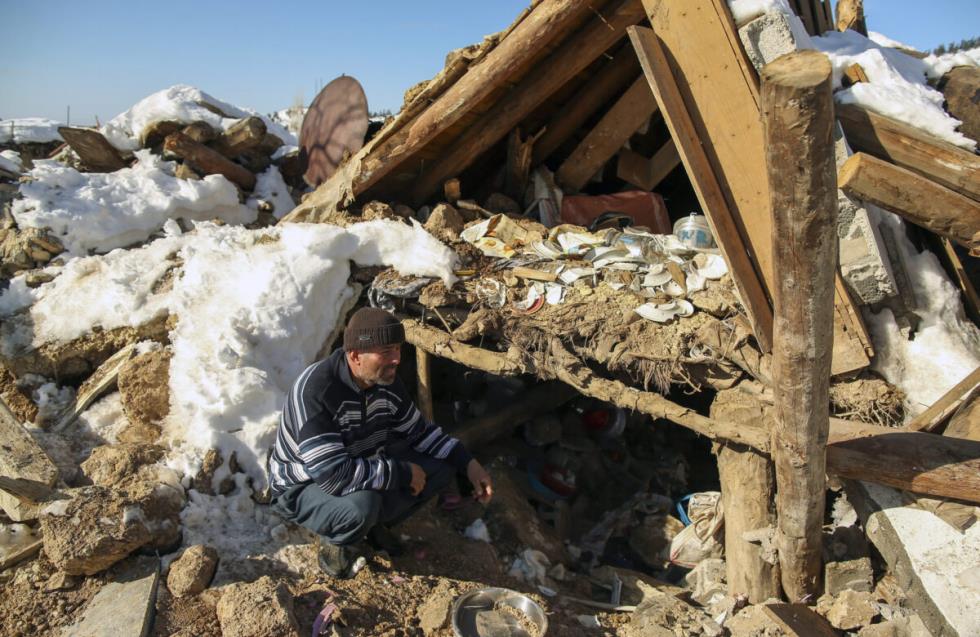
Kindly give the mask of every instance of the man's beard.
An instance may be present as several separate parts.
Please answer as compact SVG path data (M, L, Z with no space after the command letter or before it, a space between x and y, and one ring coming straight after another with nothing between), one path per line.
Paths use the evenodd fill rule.
M397 377L397 366L393 367L380 369L374 381L376 385L388 386L392 385Z

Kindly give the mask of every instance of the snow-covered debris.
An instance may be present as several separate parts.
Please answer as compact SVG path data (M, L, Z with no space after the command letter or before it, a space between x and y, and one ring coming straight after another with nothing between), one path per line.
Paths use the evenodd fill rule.
M111 173L83 173L53 160L39 160L29 174L33 181L20 185L22 199L15 201L11 212L21 227L50 228L72 255L86 255L90 250L102 253L146 240L169 219L206 220L218 218L230 223L244 224L256 220L256 211L240 204L236 187L221 175L210 175L200 180L185 180L174 177L175 163L164 161L147 150L136 151L137 162L134 166Z
M252 195L246 203L249 207L258 210L259 202L264 200L273 206L273 214L276 219L280 219L293 209L296 205L289 193L289 189L276 166L271 166L263 172L256 175L256 184Z
M844 104L853 103L916 127L934 136L971 151L975 149L977 143L955 130L961 122L949 116L943 108L944 96L926 83L930 65L898 50L882 46L856 32L849 30L845 32L827 32L822 37L811 38L814 46L828 55L833 67L835 85L839 87L844 70L853 64L859 64L869 79L835 93L836 101Z
M43 118L15 118L17 119L0 120L0 144L45 143L63 141L57 129L65 124L54 120Z
M139 136L148 125L160 121L173 121L188 124L199 121L205 122L220 130L225 130L242 117L258 116L266 123L267 131L280 139L288 146L297 146L296 137L280 124L249 109L244 109L222 101L192 86L178 84L152 94L145 98L123 113L118 115L104 125L101 131L112 145L122 151L133 151L140 147Z
M452 269L456 266L457 255L426 231L418 221L411 219L412 226L388 220L377 220L352 225L347 229L361 239L361 245L354 260L363 265L390 265L400 272L440 278L448 289L457 281Z
M12 173L19 174L23 172L23 164L19 153L12 150L4 150L0 152L0 169L8 171Z
M927 66L927 73L930 79L937 80L954 68L960 66L980 66L980 47L967 50L948 53L938 56L932 54L926 57L923 61Z

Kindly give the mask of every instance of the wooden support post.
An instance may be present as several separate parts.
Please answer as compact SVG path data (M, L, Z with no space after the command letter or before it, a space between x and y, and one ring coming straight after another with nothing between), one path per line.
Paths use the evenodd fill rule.
M417 370L417 377L418 405L419 409L428 422L435 422L432 392L431 365L431 355L422 348L415 347Z
M836 25L836 29L842 32L849 29L857 32L867 37L867 29L863 7L863 0L838 0L836 6L836 11L837 18Z
M826 55L815 51L802 51L781 57L764 68L760 76L773 226L774 270L778 275L774 293L775 312L773 357L776 418L772 434L772 453L776 469L778 525L777 539L783 588L791 602L819 594L821 577L821 531L825 506L827 441L829 433L829 383L833 345L833 307L837 253L837 195L833 135L832 70Z
M836 116L844 131L848 145L856 152L864 152L921 175L976 201L980 201L980 156L933 137L900 121L875 113L857 104L836 104L835 108Z
M544 161L567 139L584 124L589 117L621 91L640 73L637 58L631 47L623 46L615 56L603 66L595 76L586 81L585 85L561 108L547 124L545 132L535 145L533 152L532 166L538 165Z
M468 167L485 151L505 136L529 114L569 80L584 69L625 34L626 28L642 19L644 9L633 0L620 0L603 9L602 14L584 27L576 37L567 40L544 60L539 63L512 89L470 125L467 132L460 138L430 167L418 179L412 193L414 204L421 204L440 187L445 179L459 174Z
M178 132L168 135L164 143L164 150L182 158L201 174L220 174L246 190L253 190L256 180L255 175L243 167L233 162L218 152L195 141L183 133Z
M638 129L646 123L657 109L656 101L645 77L640 76L601 119L563 163L556 174L556 181L566 190L579 191L589 180L629 139Z
M628 149L620 150L617 167L617 176L625 181L645 190L654 190L666 176L672 172L681 162L680 156L674 140L670 139L656 152L652 158L647 158Z
M58 131L66 142L77 154L87 169L96 172L112 172L126 167L126 163L122 158L118 150L110 144L98 130L59 126Z
M847 160L841 168L838 176L841 189L851 196L871 202L899 215L909 221L950 239L974 252L980 250L980 203L968 198L910 171L863 153L857 153Z
M725 516L725 551L728 593L733 596L745 595L752 604L760 603L770 598L781 598L781 591L778 560L774 563L767 559L760 544L746 540L743 534L768 528L775 529L776 518L773 503L775 484L772 461L756 450L740 445L715 445ZM713 411L711 417L718 417Z

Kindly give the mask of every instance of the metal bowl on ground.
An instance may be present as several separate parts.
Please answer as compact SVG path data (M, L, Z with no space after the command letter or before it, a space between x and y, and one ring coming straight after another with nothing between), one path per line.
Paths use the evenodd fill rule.
M454 603L452 611L452 627L456 637L535 637L544 637L548 627L547 617L541 606L524 594L509 589L492 587L472 590L460 595ZM486 620L494 611L504 605L521 613L530 625L536 627L536 633L532 635L522 627L513 623L497 622L496 626Z

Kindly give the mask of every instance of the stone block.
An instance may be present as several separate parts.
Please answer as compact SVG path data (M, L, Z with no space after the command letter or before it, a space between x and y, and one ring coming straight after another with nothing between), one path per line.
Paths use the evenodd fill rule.
M759 72L768 63L781 56L797 49L797 44L787 15L780 11L770 11L746 24L739 29L739 35L750 61Z
M870 593L845 590L835 599L826 616L833 626L842 630L852 630L869 625L878 614L877 604Z
M825 565L825 593L832 595L836 595L845 590L850 590L862 592L871 592L873 588L873 572L870 559L866 557L854 560L830 562Z
M85 609L82 619L62 633L63 637L93 637L105 635L126 635L139 636L148 635L152 624L158 582L159 566L157 558L141 558L122 573L117 576L116 580L102 587Z

